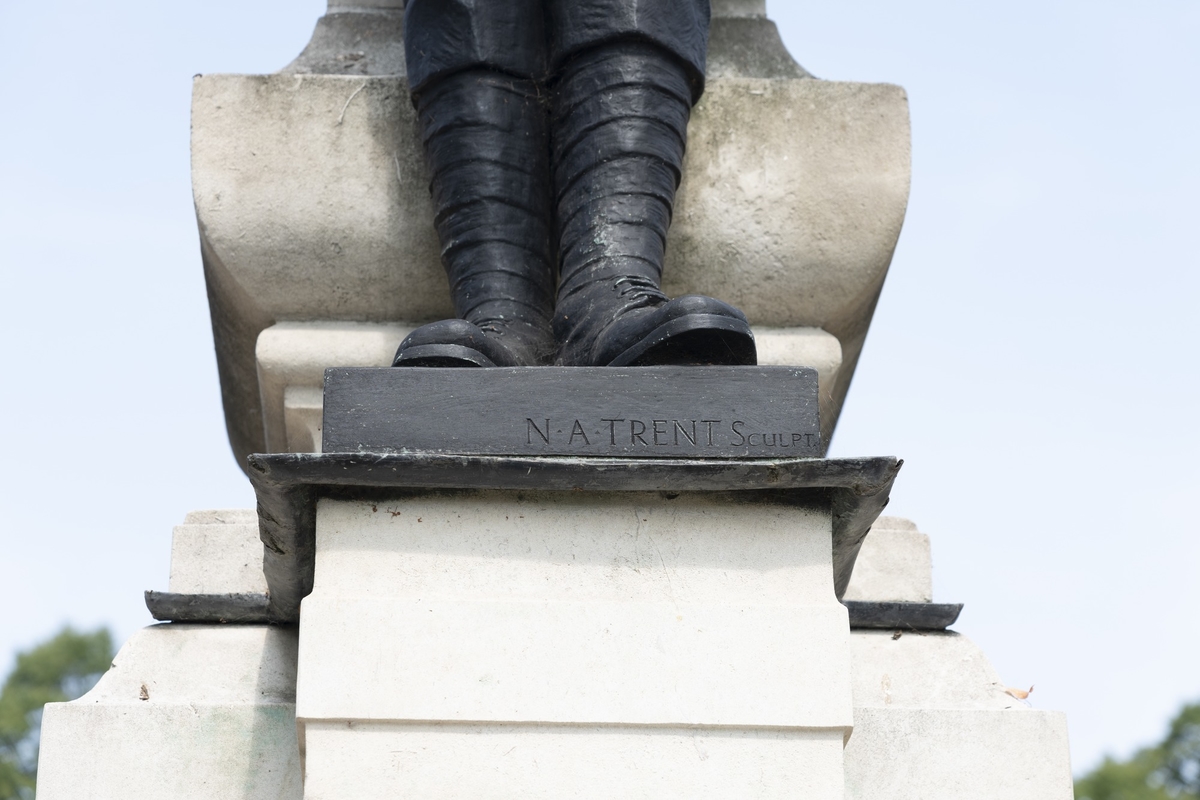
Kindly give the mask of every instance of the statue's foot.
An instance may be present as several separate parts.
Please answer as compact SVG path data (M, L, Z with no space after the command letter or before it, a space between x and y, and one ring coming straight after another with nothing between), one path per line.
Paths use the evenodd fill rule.
M504 326L488 323L478 326L464 319L451 319L425 325L413 332L403 340L392 363L396 367L447 367L451 368L532 366L545 362L552 346L549 334L532 325L518 324Z
M687 295L653 307L629 308L620 313L592 337L576 335L560 354L559 363L570 365L608 366L705 365L753 365L757 363L757 351L748 321L741 311L719 300L699 295Z

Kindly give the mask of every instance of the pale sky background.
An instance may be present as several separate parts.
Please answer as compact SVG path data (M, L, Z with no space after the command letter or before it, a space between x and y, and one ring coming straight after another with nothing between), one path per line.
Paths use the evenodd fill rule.
M898 455L907 459L888 512L913 518L934 540L936 599L968 604L957 628L981 645L1008 684L1035 688L1033 704L1068 712L1076 773L1158 738L1181 703L1200 699L1200 560L1198 407L1200 156L1200 3L1176 2L774 2L769 7L797 61L823 79L901 83L910 93L915 173L908 219L831 454ZM141 590L167 587L170 530L190 509L253 506L253 495L230 453L224 431L190 189L188 153L190 82L196 72L274 72L300 52L325 4L320 0L5 2L0 30L0 233L3 456L0 463L0 671L7 673L13 654L69 623L83 627L111 624L121 641L149 621Z

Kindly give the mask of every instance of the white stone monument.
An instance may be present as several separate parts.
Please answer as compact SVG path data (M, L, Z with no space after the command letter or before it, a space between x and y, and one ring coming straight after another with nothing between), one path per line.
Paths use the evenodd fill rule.
M319 453L326 367L385 367L408 330L451 314L403 69L400 0L332 0L307 49L279 75L197 77L193 105L193 179L229 438L244 463L259 495L258 510L194 512L174 532L168 592L149 599L163 623L134 635L94 690L75 702L47 706L43 726L38 797L147 799L687 797L921 798L1070 798L1072 791L1065 719L1014 700L982 654L933 601L930 541L909 521L878 516L900 465L893 460L730 463L729 469L527 458L528 473L480 460ZM708 89L694 116L667 271L669 292L700 291L738 304L754 323L762 364L812 367L819 375L822 441L833 433L903 221L910 181L907 100L899 87L819 81L792 62L759 0L715 0Z
M504 519L478 524L486 496L462 519L457 504L420 508L417 523L401 502L372 511L337 501L322 508L322 549L329 553L329 588L320 574L311 619L297 627L168 624L147 628L124 645L101 684L80 700L46 707L38 788L40 798L267 798L404 796L403 789L433 797L521 796L504 788L539 767L546 793L589 793L638 797L769 796L798 791L857 800L1071 797L1065 717L1033 709L1014 699L978 648L957 633L850 630L838 616L817 530L788 530L789 551L768 557L765 546L779 530L763 517L734 571L685 566L681 537L700 548L721 526L721 507L672 514L660 498L639 506L645 538L635 543L614 519L581 538L588 556L612 558L613 569L552 559L487 559L506 532L508 547L549 546L576 533L545 524L563 511L529 496ZM597 661L656 668L657 675L594 673L628 689L584 703L587 685L559 672L552 706L537 716L609 713L608 722L579 727L524 721L380 719L401 710L453 717L446 688L480 715L487 694L518 701L527 684L528 626L508 624L467 640L400 639L394 620L378 620L378 597L394 605L411 634L480 623L461 611L465 594L498 579L491 596L556 598L533 609L552 616L595 609L614 596L640 599L636 609L657 612L657 628L638 624L638 635L660 637L645 653L599 649ZM170 589L200 594L263 591L262 573L248 568L246 555L259 547L257 520L252 511L194 512L174 532ZM782 644L822 650L802 674L772 675L734 650L689 676L668 646L706 647L697 621L713 627L738 609L730 601L749 606L771 601L780 614L799 608L814 623ZM932 592L929 539L905 519L880 518L863 545L846 597L862 601L929 602ZM470 662L478 676L412 657L440 649ZM628 764L653 757L652 776L631 787ZM733 688L728 697L688 690L687 678ZM753 574L764 557L776 565L762 595ZM444 557L410 532L428 523ZM458 767L470 758L490 766L457 782ZM751 677L779 690L765 708ZM736 723L704 727L693 722L716 713ZM751 643L755 630L738 627L736 642ZM563 663L549 653L533 674ZM572 618L566 637L579 636L585 628ZM498 655L479 647L499 642L505 647ZM648 726L654 714L674 724ZM297 634L306 637L298 660ZM819 514L798 515L811 525Z

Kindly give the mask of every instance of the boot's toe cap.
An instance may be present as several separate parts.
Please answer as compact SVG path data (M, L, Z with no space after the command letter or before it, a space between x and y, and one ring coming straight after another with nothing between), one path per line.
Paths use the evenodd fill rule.
M598 338L592 352L591 364L618 366L686 365L712 364L717 365L753 365L757 363L756 348L747 318L740 310L719 300L701 295L687 295L672 300L655 309L640 309L617 318Z

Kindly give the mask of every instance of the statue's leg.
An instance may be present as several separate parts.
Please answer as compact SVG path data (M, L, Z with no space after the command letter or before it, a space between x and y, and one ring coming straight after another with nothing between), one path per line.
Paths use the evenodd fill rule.
M406 46L414 101L431 176L437 230L458 318L420 327L402 343L395 360L397 366L518 366L548 363L556 350L551 330L554 291L547 117L541 80L546 71L545 38L541 0L410 0L406 13Z
M662 267L675 194L680 181L690 109L702 90L709 10L707 0L553 0L550 5L552 78L552 153L557 209L560 278L554 324L560 363L572 365L755 364L756 350L748 322L742 312L716 299L692 295L670 300L661 292Z

